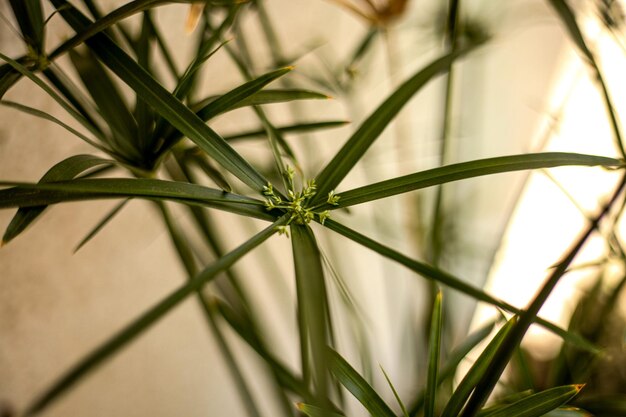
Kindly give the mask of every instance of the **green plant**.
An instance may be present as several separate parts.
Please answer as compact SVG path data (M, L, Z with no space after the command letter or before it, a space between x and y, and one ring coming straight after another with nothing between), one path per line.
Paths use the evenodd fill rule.
M181 73L153 16L154 9L168 2L157 0L133 0L103 16L93 1L81 1L89 16L66 0L50 0L55 14L45 18L40 0L11 0L10 4L24 42L25 54L15 59L0 53L5 63L0 69L0 86L3 94L23 77L35 83L75 119L71 125L25 104L4 100L0 103L56 123L98 150L98 156L81 154L67 158L49 169L38 183L4 181L0 196L0 208L19 208L3 235L4 244L14 239L51 205L75 200L122 199L79 245L80 249L132 199L150 200L160 216L189 280L82 359L28 407L23 415L37 415L187 298L195 296L236 383L247 413L252 417L263 414L225 333L232 330L263 362L283 415L338 416L348 412L345 389L373 416L396 416L370 376L359 373L340 353L336 323L347 317L357 334L362 324L358 304L333 266L344 250L335 246L333 258L326 256L319 241L331 234L345 237L431 282L427 322L423 329L427 368L410 398L403 398L383 371L404 416L501 416L583 415L584 411L562 408L578 394L586 380L558 379L535 393L520 388L484 407L512 357L519 352L521 340L534 322L564 338L565 347L592 358L599 354L595 339L574 326L567 331L537 316L557 282L568 272L577 254L601 224L621 263L625 258L614 230L623 210L622 202L626 176L622 175L612 195L588 223L528 306L520 310L443 269L446 223L442 184L499 173L573 165L598 166L623 171L623 160L601 156L553 152L500 156L458 163L447 163L454 65L490 41L478 24L461 18L459 1L449 1L443 26L444 52L403 81L368 115L330 158L319 162L316 155L286 141L285 134L297 132L313 133L345 124L344 120L300 121L280 126L275 124L263 105L327 98L327 94L299 86L288 74L292 71L263 1L207 0L201 13L197 52ZM344 190L341 184L406 105L421 90L442 73L447 77L439 166ZM258 304L245 289L247 274L232 268L239 260L277 234L287 235L292 249L300 367L294 371L283 360L258 319ZM425 260L406 255L349 224L349 208L431 187L435 189L430 219L422 202L385 200L390 214L398 205L416 211L429 232L403 226L403 221L388 214L392 230L403 231L420 242ZM465 337L462 343L451 351L447 325L455 319L439 287L452 289L502 310L508 317L458 386L451 384L457 368L471 350L488 337L496 323ZM379 36L389 36L394 19L403 15L408 1L389 2L385 8L363 0L364 9L355 9L355 3L339 1L368 21L369 28L362 41L329 81L314 73L307 82L347 97L358 87L355 70ZM612 125L617 152L626 157L618 119L599 66L576 22L574 11L565 0L549 0L572 39L598 79ZM203 66L217 55L229 56L245 81L224 94L202 96L197 87ZM214 226L221 210L255 221L256 231L232 251L225 250L225 239ZM242 24L243 18L258 19L272 56L272 69L258 73ZM210 127L215 117L246 107L252 111L260 127L225 136ZM46 24L60 18L76 33L50 52L46 51ZM236 141L260 137L265 140L265 158L247 158L236 147ZM181 204L193 227L181 227L171 203ZM133 32L124 19L140 16L139 30ZM358 348L366 368L369 345L363 341ZM71 68L80 77L81 88L66 74ZM65 53L70 57L67 66L53 65ZM342 298L342 308L333 312L331 299ZM167 76L176 80L174 88L165 88ZM274 254L275 262L288 262L288 257ZM269 89L269 83L283 81L281 88ZM127 105L126 94L134 96L134 106ZM609 402L624 404L622 396ZM155 56L153 46L157 48L162 59ZM311 168L321 163L319 172Z

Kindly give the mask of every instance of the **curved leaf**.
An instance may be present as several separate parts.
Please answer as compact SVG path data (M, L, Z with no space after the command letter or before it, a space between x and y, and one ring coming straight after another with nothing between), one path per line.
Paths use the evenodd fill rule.
M73 252L75 253L79 250L87 243L92 239L119 213L124 206L128 203L129 199L127 199L118 204L103 218L98 223L82 240L78 243Z
M19 207L31 207L73 201L118 198L138 198L162 200L169 200L185 204L208 206L235 213L271 221L275 219L264 207L261 201L251 198L189 183L149 179L106 178L82 179L52 183L24 184L8 189L0 190L0 208Z
M220 96L212 97L194 106L195 111L197 116L205 122L215 117L224 112L240 107L240 103L251 95L258 93L263 87L291 71L293 67L284 67L260 76L239 86ZM164 144L159 152L162 152L172 147L182 136L181 132L166 128L165 124L161 122L156 129L155 137L165 136Z
M435 407L436 395L438 384L437 384L439 368L439 364L441 348L441 336L443 323L442 293L440 289L436 294L433 306L433 310L430 325L428 356L427 385L426 383L424 417L435 417Z
M447 361L441 369L438 375L438 385L441 385L445 381L454 376L459 365L466 357L472 349L473 349L489 335L495 326L495 322L491 321L479 329L467 336L460 345L447 355ZM411 416L418 414L424 404L424 399L425 391L422 390L417 397L409 412Z
M303 403L297 403L296 405L299 410L305 414L310 417L345 417L345 415L312 405Z
M588 166L603 166L612 167L623 166L625 162L616 159L600 156L571 153L551 152L547 153L524 154L490 158L448 165L372 184L338 194L339 200L336 206L328 206L328 208L336 208L345 207L379 199L445 183L481 176L515 171L573 165Z
M276 131L281 134L297 133L314 131L342 127L350 122L343 120L333 120L331 121L303 123L299 123L283 126L279 126L275 127ZM264 137L267 133L265 129L257 129L223 136L224 140L231 141L257 137Z
M517 316L514 316L502 327L481 353L477 360L464 377L454 391L447 403L440 417L457 417L461 411L472 391L480 380L490 364L492 358L505 337L510 331L517 320Z
M395 414L377 393L373 387L337 352L329 348L329 361L330 369L335 377L347 390L351 392L354 396L368 411L374 417L396 417Z
M328 396L327 342L329 335L329 330L327 325L328 313L328 299L319 249L312 231L307 225L292 224L290 228L295 271L298 309L298 316L303 374L307 383L307 376L312 379L319 407L328 405L327 394Z
M31 80L51 97L65 110L96 137L105 142L105 137L97 129L68 103L43 81L19 62L10 58L0 52L0 59L4 60L9 65L14 69Z
M437 59L422 69L402 84L369 116L316 178L318 186L318 198L314 199L313 203L318 203L339 184L393 119L406 104L420 89L441 72L446 71L455 60L474 49L477 45L456 50Z
M71 38L67 40L53 51L50 55L50 59L54 59L58 56L72 49L76 46L93 36L103 31L122 20L148 9L171 3L192 3L197 0L136 0L127 3L112 11L84 29ZM213 2L211 3L232 4L241 2L241 0L234 0L230 1Z
M52 122L65 129L69 132L78 137L90 145L104 152L108 152L108 150L85 135L50 114L32 107L24 105L23 104L6 100L0 100L0 105L3 105L42 119Z
M482 415L482 417L540 417L551 411L556 409L569 401L578 394L584 385L569 385L549 389L526 397L514 403L504 407L499 408L492 412Z
M254 190L261 192L268 181L216 133L210 128L194 113L165 89L130 57L106 36L100 33L88 39L86 43L102 62L135 91L139 97L149 103L153 109L202 149L217 162ZM91 21L65 0L50 0L59 12L75 31L80 32L90 25Z
M116 162L89 155L77 155L66 159L53 166L41 179L39 183L62 181L71 179L83 172L97 166L114 164ZM27 207L18 204L13 206L20 207L8 226L2 238L2 244L6 244L17 236L27 228L45 209L46 205L38 205ZM0 193L0 196L4 190L3 189Z
M116 85L107 72L91 52L88 49L84 55L74 51L70 51L70 59L83 84L96 105L100 114L111 130L111 147L115 149L129 160L136 161L141 161L142 157L136 145L138 134L138 128L137 123Z

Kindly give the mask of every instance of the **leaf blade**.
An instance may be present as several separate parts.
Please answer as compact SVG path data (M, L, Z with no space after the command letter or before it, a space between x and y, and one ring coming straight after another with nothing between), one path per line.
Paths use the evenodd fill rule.
M319 122L297 123L288 125L278 126L275 127L276 131L281 134L294 134L341 127L349 123L348 121L342 120L330 120L328 121ZM235 133L223 136L225 140L232 141L258 137L263 137L267 133L265 129L256 129L237 133Z
M85 41L103 63L135 91L142 99L151 104L154 110L167 120L220 164L252 189L261 192L267 180L194 113L166 90L122 50L107 37L99 33ZM50 0L59 12L73 29L78 32L85 29L92 22L65 0Z
M569 385L567 386L555 387L526 397L514 403L498 409L491 413L484 414L484 417L539 417L565 404L579 393L584 385Z
M454 391L440 417L454 417L458 416L474 388L488 368L490 362L501 343L517 321L517 317L515 316L505 324L492 339L484 350L483 350L474 364L466 374Z
M328 304L326 288L320 252L312 231L307 225L292 224L290 228L295 271L298 308L298 316L300 336L302 366L304 375L310 374L317 397L318 405L324 407L328 405L328 372L327 341L329 337L328 321Z
M40 180L40 183L53 182L71 179L83 172L89 169L102 165L110 165L115 163L112 161L89 155L77 155L68 158L58 163L48 170ZM15 238L25 230L30 224L44 212L46 205L39 205L28 207L20 207L8 225L2 238L2 245L6 244Z
M329 348L330 369L335 377L347 390L351 392L358 401L375 417L396 417L395 414L377 393L357 371L337 352Z
M265 220L273 221L275 217L264 208L263 203L259 200L206 187L199 185L181 182L147 179L113 178L98 178L96 179L81 179L51 183L29 184L21 184L16 187L0 190L0 208L39 206L64 202L97 199L126 198L135 198L165 200L169 200L185 204L206 206L220 209Z
M337 186L360 159L366 151L409 100L416 93L434 77L447 69L458 58L474 49L478 45L474 45L469 47L456 50L437 59L422 69L398 87L361 125L334 157L318 175L316 179L318 186L318 198L313 201L317 203Z
M340 198L337 206L328 206L337 208L346 207L396 195L440 184L482 176L515 171L573 165L596 166L622 166L624 162L613 158L591 155L557 152L524 154L481 159L448 165L372 184L337 194Z
M335 412L319 407L310 404L300 403L295 404L299 410L305 414L310 417L344 417L346 415Z
M436 392L438 384L437 383L439 368L439 361L441 349L441 339L443 324L442 293L440 289L436 295L434 300L432 316L430 326L430 331L428 357L427 382L425 396L425 406L424 417L435 417Z

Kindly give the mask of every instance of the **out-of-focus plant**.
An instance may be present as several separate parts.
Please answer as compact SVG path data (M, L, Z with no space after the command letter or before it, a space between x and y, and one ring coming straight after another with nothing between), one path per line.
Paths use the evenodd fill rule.
M352 132L333 156L302 154L284 137L301 132L318 132L345 124L341 119L297 121L282 125L273 124L263 105L326 98L328 94L297 86L270 88L272 82L290 77L291 65L259 72L240 24L244 16L260 19L275 63L286 64L263 1L211 0L192 6L191 29L198 18L196 54L181 72L151 12L166 2L155 0L133 0L104 15L92 0L83 0L81 10L66 0L50 0L55 14L46 17L40 0L13 0L9 1L23 41L24 55L13 58L1 53L0 87L3 94L19 81L35 83L74 119L72 126L25 103L2 100L2 104L58 124L93 147L94 155L75 155L52 166L36 184L6 178L0 191L0 208L18 208L3 237L4 244L14 239L51 205L67 201L117 199L121 201L78 246L84 245L133 198L153 201L189 280L78 362L22 411L25 416L39 414L188 297L198 297L206 322L222 351L222 359L228 364L248 415L255 417L263 414L223 330L230 328L263 360L282 413L287 417L301 412L313 417L347 415L346 389L373 416L420 415L431 417L579 415L624 402L623 391L602 402L585 395L576 403L581 409L567 408L586 382L593 386L601 376L587 364L602 362L599 350L610 335L598 331L597 323L614 318L615 295L602 300L598 316L587 314L589 300L584 300L568 331L542 319L537 314L556 284L566 274L583 245L601 226L612 231L622 213L623 188L626 184L624 174L606 204L594 214L528 306L522 309L504 302L440 268L443 239L441 185L470 178L507 172L572 165L608 167L623 171L623 160L603 156L548 152L501 156L448 165L444 155L452 87L447 82L440 166L345 190L340 185L411 98L440 74L450 74L454 65L489 41L483 32L461 19L458 0L448 2L442 54L402 81ZM409 387L413 396L402 398L384 371L398 404L392 406L383 401L382 389L361 374L339 352L335 323L342 311L332 311L328 292L337 290L346 301L352 298L348 287L328 285L329 276L340 280L317 242L326 235L343 236L435 284L425 338L427 362L421 385ZM292 247L300 368L290 369L259 323L253 295L243 290L247 274L231 267L277 233L287 235ZM366 235L359 225L348 227L350 217L340 215L351 207L427 188L438 186L424 261L402 253ZM533 323L544 326L564 339L563 352L552 379L528 392L523 386L484 407L510 359L519 353L522 338ZM469 335L451 350L444 342L447 315L452 314L439 287L455 290L504 311L507 321L493 323ZM572 8L565 0L549 0L577 47L598 76L614 130L616 149L624 155L618 119L598 65L578 25ZM245 80L228 92L197 91L197 80L205 63L218 53L229 56ZM374 31L404 16L410 1L336 1L339 5L363 18ZM227 211L264 225L241 245L228 252L215 224L218 211ZM244 107L252 109L260 128L224 135L211 127L215 117ZM74 30L74 35L49 51L45 42L46 22L60 18ZM458 367L474 347L488 338L497 323L499 328L459 384L451 384ZM267 149L267 161L249 160L237 149L238 141L262 139ZM192 240L170 212L173 202L184 207L201 242ZM141 17L139 32L132 32L123 20L138 13ZM176 81L174 88L165 88L160 66ZM366 35L353 58L367 52L370 37ZM62 55L70 56L66 67L55 63ZM129 106L121 86L136 99ZM306 167L321 164L320 172L304 171ZM363 362L369 361L364 344L360 345ZM78 74L80 86L71 80L68 71ZM276 256L275 262L290 262L286 257ZM392 227L403 229L402 221ZM234 34L234 42L224 41Z

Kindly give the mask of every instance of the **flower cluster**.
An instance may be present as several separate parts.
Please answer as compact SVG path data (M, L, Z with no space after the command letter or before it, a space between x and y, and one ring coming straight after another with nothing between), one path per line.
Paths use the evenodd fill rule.
M288 166L285 175L288 187L286 200L276 193L271 182L263 187L263 193L266 197L265 206L267 210L281 209L291 214L287 224L288 225L294 222L297 224L307 224L316 218L322 225L330 216L330 210L316 211L319 206L311 207L308 205L312 198L316 195L317 187L314 180L308 180L299 192L294 191L294 181L293 183L294 171ZM326 203L333 205L338 205L339 198L332 190L328 195ZM288 235L287 226L280 226L278 232L282 234Z

